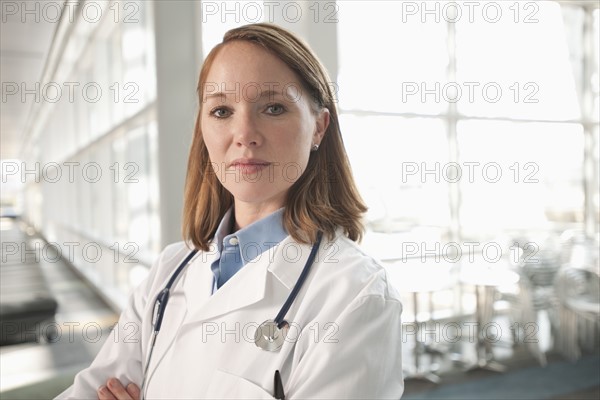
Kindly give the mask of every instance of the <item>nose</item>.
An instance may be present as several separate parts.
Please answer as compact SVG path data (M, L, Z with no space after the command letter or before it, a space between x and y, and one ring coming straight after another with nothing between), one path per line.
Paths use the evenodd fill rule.
M234 141L238 147L256 147L262 145L262 136L259 131L256 118L251 111L241 111L236 114L235 122L232 126L234 138Z

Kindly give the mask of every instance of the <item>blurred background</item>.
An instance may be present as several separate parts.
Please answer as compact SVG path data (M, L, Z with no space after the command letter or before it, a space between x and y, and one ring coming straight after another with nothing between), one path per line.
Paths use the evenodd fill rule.
M600 1L128 1L1 1L1 210L0 231L2 243L1 283L0 394L4 398L51 398L71 383L74 373L88 365L109 333L130 292L143 278L163 247L180 239L183 186L188 152L198 105L195 90L202 60L228 29L249 23L268 21L290 29L307 41L328 69L339 109L343 137L358 186L369 207L362 246L384 265L403 298L405 398L598 398L600 384L599 341L600 323L599 242Z

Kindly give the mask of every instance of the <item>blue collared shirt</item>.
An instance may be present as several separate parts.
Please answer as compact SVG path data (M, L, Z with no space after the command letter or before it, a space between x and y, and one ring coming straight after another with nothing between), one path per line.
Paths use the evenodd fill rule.
M282 219L284 208L281 208L267 216L231 234L227 234L231 229L234 216L233 212L234 208L232 206L226 213L220 223L215 234L215 239L218 249L217 259L212 263L211 268L214 276L213 293L246 264L259 255L280 243L288 234L283 225Z

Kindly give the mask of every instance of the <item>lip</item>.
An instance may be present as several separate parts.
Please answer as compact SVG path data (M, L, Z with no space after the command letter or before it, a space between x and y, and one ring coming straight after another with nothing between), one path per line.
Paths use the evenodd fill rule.
M271 163L267 161L261 159L251 158L240 158L233 161L229 164L229 168L232 168L240 172L245 175L254 175L260 173L263 169L268 167Z
M261 159L253 158L239 158L232 161L229 165L229 167L252 168L266 167L272 163Z

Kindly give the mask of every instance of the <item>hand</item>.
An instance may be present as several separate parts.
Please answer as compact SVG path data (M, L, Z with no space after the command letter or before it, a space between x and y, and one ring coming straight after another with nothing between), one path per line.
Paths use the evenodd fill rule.
M117 378L111 378L107 380L106 385L100 387L97 391L98 399L101 400L140 400L140 390L138 386L133 383L129 383L126 388L122 384Z

